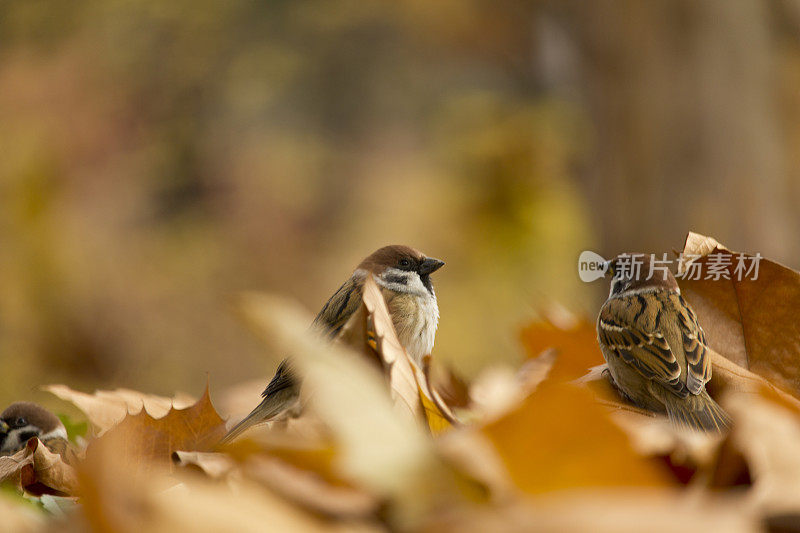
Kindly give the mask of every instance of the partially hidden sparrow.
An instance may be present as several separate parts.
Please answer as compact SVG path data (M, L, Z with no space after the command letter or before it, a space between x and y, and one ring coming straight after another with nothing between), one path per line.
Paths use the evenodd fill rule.
M52 452L60 454L65 460L69 460L73 454L67 436L67 432L61 421L53 414L41 406L31 402L15 402L6 408L0 415L0 455L10 455L22 449L29 439L36 437Z
M430 275L444 265L443 261L429 257L409 246L391 245L379 249L364 259L356 268L352 274L325 304L312 323L312 330L320 332L330 340L334 339L361 304L363 286L368 275L372 275L380 288L386 303L399 339L410 357L420 364L424 356L430 354L433 347L439 318L439 312L436 296ZM251 413L229 431L221 442L230 441L254 425L297 413L299 409L300 387L299 379L291 368L291 360L285 359L279 366L274 376L262 394L263 400Z
M705 386L712 376L711 360L705 336L695 313L682 296L678 285L670 270L651 268L651 256L644 254L622 254L608 262L606 275L612 277L609 296L601 308L597 322L598 341L607 364L612 383L628 400L640 407L653 412L666 414L671 422L677 426L709 431L722 431L730 427L730 416L708 395Z

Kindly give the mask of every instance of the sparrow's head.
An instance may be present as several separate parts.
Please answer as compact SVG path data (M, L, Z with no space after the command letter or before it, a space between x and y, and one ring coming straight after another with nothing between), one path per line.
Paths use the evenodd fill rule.
M17 402L12 404L0 414L0 453L6 454L20 450L30 438L37 437L42 440L59 437L67 439L66 429L56 416L37 404L29 402Z
M609 296L617 295L627 291L668 290L679 291L678 285L673 275L669 270L665 261L654 261L652 254L634 253L625 253L617 256L607 262L606 277L611 279L611 286Z
M444 265L444 261L426 256L417 250L404 245L391 245L379 249L363 260L357 269L373 273L381 285L394 291L421 295L434 295L433 286L429 276Z

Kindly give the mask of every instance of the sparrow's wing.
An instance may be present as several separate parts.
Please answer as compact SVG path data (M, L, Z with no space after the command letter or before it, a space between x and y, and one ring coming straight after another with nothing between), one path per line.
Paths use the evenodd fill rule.
M270 421L294 408L298 401L300 392L298 382L291 369L290 363L287 358L279 366L274 376L262 394L262 402L241 421L232 428L221 440L223 444L231 441L251 427L264 422Z
M358 308L362 301L364 276L354 275L349 278L334 294L326 303L313 322L312 328L325 332L329 338L334 338Z
M687 361L687 375L686 386L692 394L698 394L711 378L711 358L708 352L706 337L698 322L696 315L679 293L672 296L672 303L677 312L679 329L682 339L682 345Z
M262 392L261 396L266 397L271 396L279 392L290 388L296 386L296 379L291 369L289 359L284 359L277 369L275 374L264 391Z
M602 307L598 321L598 336L605 345L619 355L622 360L630 365L645 377L663 385L677 394L684 397L688 394L687 388L680 380L681 368L669 345L658 327L657 321L645 313L658 311L647 305L644 298L640 296L610 298Z
M285 359L278 367L275 374L262 394L263 401L244 419L231 429L221 442L229 442L254 425L271 420L295 408L299 400L300 392L300 380L292 370L290 359ZM365 276L354 274L334 293L316 317L312 324L312 329L322 332L330 338L334 338L360 305L362 300L363 284Z

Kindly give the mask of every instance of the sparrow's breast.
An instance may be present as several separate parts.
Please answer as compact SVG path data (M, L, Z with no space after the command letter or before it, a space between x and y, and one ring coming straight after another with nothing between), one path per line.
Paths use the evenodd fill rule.
M439 310L435 295L427 294L423 296L414 294L394 293L386 300L399 339L405 348L410 357L420 364L424 355L431 354L434 344L439 317Z

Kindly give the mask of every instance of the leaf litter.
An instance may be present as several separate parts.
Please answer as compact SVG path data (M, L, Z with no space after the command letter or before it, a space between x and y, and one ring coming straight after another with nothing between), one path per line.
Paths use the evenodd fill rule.
M697 312L712 349L713 377L708 390L734 418L733 429L726 435L708 435L674 428L662 419L625 402L607 382L593 323L558 311L525 327L519 336L529 358L520 368L494 367L466 385L435 366L427 357L420 368L402 349L376 284L366 283L362 305L333 344L307 334L311 317L295 303L273 296L248 292L237 300L238 313L272 352L292 357L304 382L303 409L298 418L268 423L226 446L217 446L226 426L207 389L197 401L182 393L171 399L124 389L83 393L58 384L44 388L82 411L94 432L70 463L33 438L20 453L0 458L0 478L11 491L66 511L40 513L12 498L0 497L5 523L19 525L18 530L171 531L184 527L193 531L260 531L265 527L309 531L461 530L640 531L644 523L650 531L750 531L797 526L800 515L800 341L800 273L765 259L758 280L680 280L682 292ZM235 415L249 408L264 382L251 382L221 394L223 413ZM709 237L690 233L683 254L702 264L714 253L738 255Z

